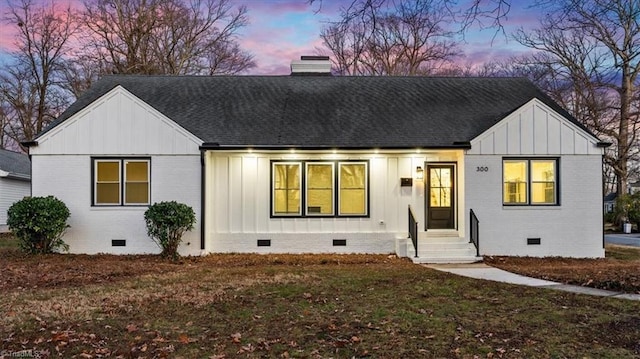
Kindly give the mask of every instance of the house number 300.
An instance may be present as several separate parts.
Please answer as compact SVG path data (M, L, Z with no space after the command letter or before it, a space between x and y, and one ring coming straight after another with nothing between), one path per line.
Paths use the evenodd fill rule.
M478 166L476 169L477 172L488 172L488 167L486 166Z

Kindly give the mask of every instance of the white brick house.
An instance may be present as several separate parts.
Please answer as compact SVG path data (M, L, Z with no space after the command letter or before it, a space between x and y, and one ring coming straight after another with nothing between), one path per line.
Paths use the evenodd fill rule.
M186 236L181 253L242 252L277 253L288 252L391 253L415 257L415 247L409 238L409 205L417 222L418 261L475 260L478 253L471 239L479 238L479 255L603 257L601 167L604 144L524 78L331 77L321 73L302 76L181 77L159 76L109 76L96 83L50 127L29 144L33 170L33 195L56 195L71 209L70 227L65 238L72 252L146 253L159 251L145 233L143 214L150 203L173 199L194 207L198 217L197 228Z

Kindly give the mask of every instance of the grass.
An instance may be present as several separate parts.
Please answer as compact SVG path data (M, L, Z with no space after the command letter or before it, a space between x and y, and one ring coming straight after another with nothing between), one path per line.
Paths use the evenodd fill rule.
M16 240L11 233L4 233L0 232L0 249L18 249L19 247L17 240Z
M55 255L32 258L11 253L2 257L6 279L0 279L0 348L6 351L36 350L67 358L127 357L144 358L405 358L410 357L439 358L571 358L576 357L631 358L640 356L640 302L588 296L463 278L429 269L392 256L338 255L218 255L201 258L188 258L178 264L170 264L149 256L93 256ZM44 274L50 282L57 275L54 287L38 280ZM615 250L616 256L633 256L624 250ZM10 279L16 272L25 279L21 282ZM31 276L33 271L48 272Z
M607 245L606 250L606 257L609 258L624 261L640 261L640 248L628 246L614 245Z

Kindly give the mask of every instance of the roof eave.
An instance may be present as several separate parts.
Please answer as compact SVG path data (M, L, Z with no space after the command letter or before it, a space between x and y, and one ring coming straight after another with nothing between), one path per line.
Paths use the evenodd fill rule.
M28 182L31 181L31 176L29 175L17 173L10 173L6 176L2 176L2 177L15 180Z
M245 150L289 150L293 149L304 150L315 150L319 151L326 150L336 150L340 151L357 150L410 150L423 149L427 150L448 149L455 149L466 150L471 149L471 143L467 141L463 141L459 142L454 142L450 145L443 145L433 146L427 145L405 146L342 146L320 145L233 145L222 145L218 143L205 142L200 146L200 150L215 150L222 151Z

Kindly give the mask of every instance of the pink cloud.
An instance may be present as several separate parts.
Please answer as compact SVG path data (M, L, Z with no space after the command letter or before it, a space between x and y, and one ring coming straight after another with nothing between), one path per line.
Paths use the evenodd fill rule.
M239 32L238 40L242 48L252 53L258 66L248 72L249 74L264 75L287 75L290 71L289 65L292 60L297 59L302 55L316 55L319 49L325 49L319 36L320 31L329 18L336 19L341 9L349 4L351 0L318 0L310 6L306 0L272 0L268 1L246 0L234 0L233 6L247 5L250 24ZM511 11L504 21L506 36L491 29L482 30L476 26L470 29L465 35L465 42L460 42L460 49L466 54L457 61L462 64L470 63L475 65L488 61L506 58L529 51L513 40L508 40L508 36L519 27L532 28L537 25L537 19L541 10L529 8L526 3L512 1ZM14 39L17 29L3 22L0 26L0 54L10 51L14 48ZM69 5L76 8L82 8L82 0L56 0L59 10ZM6 2L0 0L0 13L4 13L8 10Z

